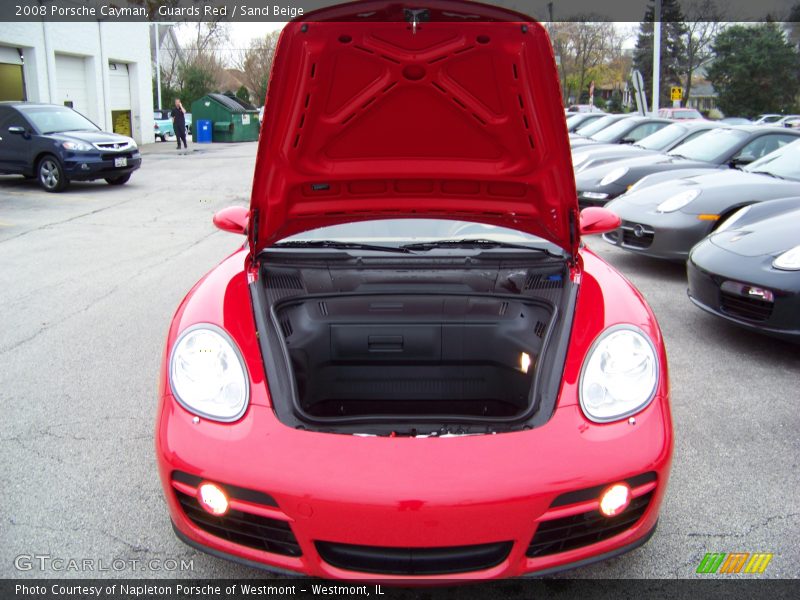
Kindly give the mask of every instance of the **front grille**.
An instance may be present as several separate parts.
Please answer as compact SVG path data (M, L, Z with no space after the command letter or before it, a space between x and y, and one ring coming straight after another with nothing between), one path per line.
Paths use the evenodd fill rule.
M635 524L645 512L653 496L652 491L633 499L625 511L614 517L606 517L596 510L567 517L542 522L538 527L531 543L526 552L526 557L535 558L576 549L608 539L623 532Z
M654 231L651 227L642 224L623 221L620 227L622 245L637 248L647 248L652 245L654 238Z
M757 297L747 297L722 291L720 293L720 307L723 312L732 316L742 318L747 320L760 322L769 319L772 314L774 303Z
M130 148L132 144L126 141L120 142L108 142L94 143L95 147L102 151L106 151L113 150L121 151L126 150Z
M318 541L315 545L323 560L334 567L353 571L375 573L401 575L436 575L468 572L482 570L496 566L506 559L512 547L512 542L503 542L465 546L425 548L407 547L381 547L345 544Z
M302 554L300 547L288 523L278 520L237 510L230 509L222 516L214 516L202 508L195 497L174 490L177 498L187 518L195 525L210 534L237 544L258 550L289 556L297 557Z

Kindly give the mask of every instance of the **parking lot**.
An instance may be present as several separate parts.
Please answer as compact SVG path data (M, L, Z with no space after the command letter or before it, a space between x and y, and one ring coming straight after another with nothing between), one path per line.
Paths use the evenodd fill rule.
M0 346L0 394L3 410L0 432L3 459L0 469L0 539L0 577L87 576L172 577L175 571L141 566L151 560L192 559L192 577L261 577L264 573L199 553L178 541L170 526L156 471L153 443L157 375L168 323L181 298L198 279L243 240L212 227L211 214L227 205L248 203L257 144L192 145L193 152L179 156L170 142L145 147L142 166L125 186L111 187L102 182L73 184L64 194L47 194L21 177L0 177L0 304L4 318ZM795 500L800 495L798 418L800 359L798 347L735 328L698 310L687 300L684 267L632 255L594 238L586 243L629 278L651 303L665 335L669 360L676 445L671 480L657 533L647 545L622 557L564 573L566 577L619 578L692 577L705 552L772 552L775 556L762 577L797 577L800 573L800 511ZM19 568L19 555L48 555L54 558L137 561L136 566L91 573Z

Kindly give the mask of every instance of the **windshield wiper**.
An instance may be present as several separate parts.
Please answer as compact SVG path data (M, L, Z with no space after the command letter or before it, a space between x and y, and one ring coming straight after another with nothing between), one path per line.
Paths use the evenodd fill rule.
M481 249L494 248L505 248L541 252L553 254L546 249L486 239L464 239L448 240L440 240L407 244L399 247L411 251L419 250L423 251L440 248L477 248Z
M782 180L786 180L787 178L765 170L751 170L748 172L762 174L775 178L777 178Z
M279 242L271 247L275 248L325 248L347 250L362 250L384 252L392 252L407 253L411 252L403 247L375 245L352 242L346 242L330 240L298 240L294 241Z

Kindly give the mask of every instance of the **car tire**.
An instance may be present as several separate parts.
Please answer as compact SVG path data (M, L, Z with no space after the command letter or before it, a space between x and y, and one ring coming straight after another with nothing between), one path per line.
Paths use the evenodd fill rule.
M36 171L39 184L44 190L51 193L55 193L63 191L69 183L59 160L54 155L45 155L38 162Z
M110 185L114 185L116 186L123 185L129 181L131 175L130 173L123 175L113 178L106 178L105 181Z

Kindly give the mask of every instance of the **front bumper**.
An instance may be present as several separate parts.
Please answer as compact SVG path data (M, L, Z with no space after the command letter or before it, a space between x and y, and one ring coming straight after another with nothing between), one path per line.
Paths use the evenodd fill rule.
M632 426L626 421L605 425L588 424L577 405L562 406L545 426L526 432L438 439L364 437L293 430L279 423L269 407L251 405L245 417L235 424L192 423L192 417L165 394L157 432L157 452L160 475L172 522L181 537L213 554L276 569L326 578L424 581L498 578L561 570L642 544L654 529L669 474L672 440L667 399L657 397ZM192 505L197 484L203 479L245 490L245 496L234 490L236 509L265 520L256 524L268 539L261 544L201 522L208 514ZM606 485L630 479L635 500L617 523L600 520L594 530L587 523L597 521L597 495ZM471 567L450 566L431 574L420 560L414 572L385 569L387 552L396 559L398 549L447 563L449 551L459 551ZM486 563L469 562L477 551L487 555Z
M771 267L772 256L745 257L728 252L706 241L694 248L687 264L688 294L691 301L700 308L739 326L788 341L800 342L800 286L795 273L779 271ZM769 302L757 295L743 292L754 288L769 292L773 297ZM733 282L744 286L735 285L725 290L721 289L725 282Z
M657 213L654 206L639 206L619 200L606 207L619 216L622 222L619 228L603 235L603 239L609 243L630 251L647 255L656 258L682 262L686 260L692 247L713 230L714 221L699 220L698 216L679 211L668 213Z
M69 180L89 180L119 177L130 173L141 167L141 155L138 150L133 151L94 153L70 153L63 157L64 172ZM125 166L115 166L115 159L124 158L126 162Z

